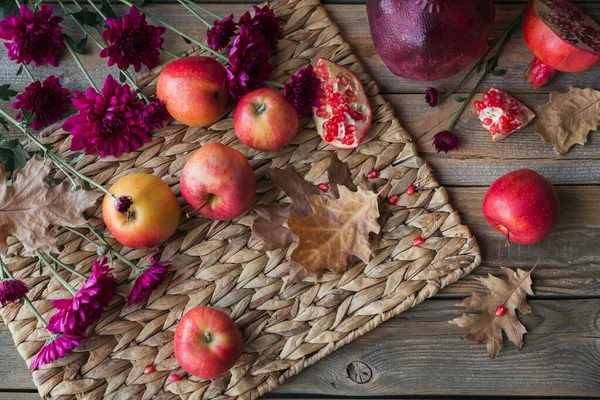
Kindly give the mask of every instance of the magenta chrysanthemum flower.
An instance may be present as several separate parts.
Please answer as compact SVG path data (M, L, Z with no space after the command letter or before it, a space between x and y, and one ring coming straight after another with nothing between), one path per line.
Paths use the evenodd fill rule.
M166 28L147 24L145 19L145 15L140 13L135 6L130 8L130 14L122 14L122 20L111 18L106 19L107 27L102 34L102 38L110 45L101 51L100 56L104 58L109 57L108 63L109 67L117 63L118 69L125 70L133 65L136 72L140 71L142 64L150 68L154 68L159 64L160 48L164 41L161 35L165 32Z
M437 152L443 152L447 153L450 151L458 151L460 147L460 142L457 136L453 132L446 130L447 131L442 131L436 134L433 139L433 145Z
M170 261L165 261L159 262L159 254L154 254L151 259L151 265L146 267L142 273L135 280L132 290L128 299L128 305L142 301L148 298L153 290L162 282L168 273L168 265L170 265Z
M0 305L4 306L9 303L14 303L19 301L29 292L27 285L23 282L19 280L15 279L7 279L0 282Z
M72 298L52 301L52 305L58 309L59 311L51 317L47 326L47 330L53 333L83 334L87 329L99 320L112 298L116 290L117 282L115 278L109 275L110 269L107 263L107 259L105 256L103 259L94 261L93 271L84 284Z
M229 63L231 64L227 70L228 86L228 90L232 97L239 99L248 92L262 86L272 71L272 67L268 60L270 53L267 43L261 33L244 25L240 27L239 34L236 38L229 53Z
M155 128L161 128L165 126L167 122L171 120L172 117L167 110L166 106L162 100L156 100L151 103L145 106L140 116L141 120L141 124L149 131Z
M71 96L69 90L61 86L59 77L51 75L42 82L36 81L27 86L23 93L16 95L17 101L12 104L12 108L19 110L24 109L36 116L31 123L31 128L36 130L43 128L61 119L62 115L67 111L67 102ZM19 121L24 119L20 111L16 116Z
M311 115L313 107L319 107L320 105L318 97L322 92L320 82L315 73L312 65L309 65L302 69L295 75L291 75L289 82L285 84L283 93L286 98L296 109L301 117Z
M438 90L432 87L428 88L426 92L425 99L427 103L430 107L434 107L438 104L439 94Z
M28 64L33 61L37 67L45 62L53 66L58 66L58 59L59 51L65 48L62 38L62 29L59 24L64 18L52 15L53 8L43 3L37 12L33 13L26 4L21 4L19 16L7 15L5 19L0 22L0 38L10 41L4 44L8 50L9 58L15 62Z
M208 44L213 50L218 51L228 46L230 42L231 37L235 36L236 24L233 20L233 13L229 17L218 20L213 21L213 27L208 30L206 34Z
M43 365L51 363L65 356L75 348L80 345L85 338L83 335L71 334L64 333L59 336L54 336L41 348L36 357L30 366L31 371L35 370Z
M71 133L72 137L71 150L76 151L84 149L87 154L92 154L97 151L102 158L108 155L119 157L121 153L127 153L139 149L144 143L149 141L148 130L142 125L140 117L144 104L136 101L136 93L131 91L129 86L119 84L112 76L108 74L101 93L97 93L93 88L88 88L85 94L75 90L75 98L71 100L80 113L68 118L63 125L63 129Z
M254 13L254 17L251 17L249 12L247 12L240 17L239 22L239 26L243 25L251 27L254 30L261 32L263 36L269 44L269 50L273 51L277 49L278 36L281 31L280 24L273 11L268 4L261 8L253 5Z

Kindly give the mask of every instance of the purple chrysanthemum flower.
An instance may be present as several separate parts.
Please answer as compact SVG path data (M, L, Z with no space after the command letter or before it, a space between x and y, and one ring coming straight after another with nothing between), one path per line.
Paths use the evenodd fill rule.
M80 113L68 118L63 125L63 129L72 134L71 150L76 151L84 149L87 154L92 154L97 151L102 158L108 155L119 157L121 153L127 153L139 149L144 143L149 141L148 130L141 124L140 117L144 104L136 101L136 93L131 91L129 86L119 84L112 76L108 74L101 93L97 93L93 88L88 88L86 93L75 91L75 98L71 100Z
M21 4L19 16L7 15L5 19L0 22L0 38L10 41L4 44L8 50L9 58L15 62L28 64L33 61L37 67L45 62L53 66L58 66L58 60L59 50L65 49L62 37L62 29L59 24L64 18L57 16L52 16L53 8L43 3L37 12L33 13L26 4Z
M4 306L9 303L14 303L20 301L25 295L29 291L27 285L23 282L19 280L15 279L8 279L0 281L0 305Z
M206 34L208 44L213 50L218 51L228 46L230 42L231 37L235 36L236 24L233 20L233 13L229 17L218 20L213 21L213 27L208 30Z
M130 14L122 14L122 19L107 18L106 23L108 26L102 34L102 38L110 45L101 51L100 56L109 58L108 63L109 67L117 63L118 69L125 70L133 65L135 72L140 71L142 64L150 68L154 68L159 64L160 48L164 41L161 36L167 28L158 26L150 25L145 21L145 15L140 13L135 6L130 8Z
M283 93L286 98L296 109L300 116L307 116L311 114L313 107L319 107L320 103L318 98L322 91L319 78L317 77L312 65L309 65L302 69L295 75L291 75L289 82L285 84Z
M35 370L43 365L51 363L65 356L75 348L80 345L85 338L83 335L71 334L64 333L59 336L54 336L41 348L36 357L30 366L31 371Z
M109 274L110 269L107 263L107 259L105 256L103 259L94 261L93 271L84 284L72 298L52 301L52 305L59 310L58 312L51 317L47 326L47 330L53 333L83 334L87 329L99 320L112 298L115 292L117 284L116 279Z
M146 105L142 111L140 118L141 118L141 124L149 131L155 128L159 129L164 127L168 121L169 121L173 118L169 113L163 101L161 100L156 100L151 103Z
M67 111L67 102L71 96L69 90L61 86L59 77L51 75L42 82L36 81L27 86L23 93L19 94L15 97L17 101L12 104L12 108L19 110L24 109L36 116L31 123L31 128L37 130L45 127L61 119L62 115ZM16 116L18 120L24 120L23 116L20 111Z
M254 13L254 17L251 17L249 12L247 12L240 17L239 22L239 26L243 25L251 27L254 30L261 32L263 36L269 44L269 50L273 51L277 49L278 36L281 31L281 29L279 21L272 10L269 5L265 5L262 9L253 5Z
M437 89L429 87L426 92L425 99L427 103L430 107L435 107L438 103L439 97L439 93Z
M232 97L239 99L248 92L262 86L271 73L273 68L268 61L270 53L267 43L261 33L243 24L239 30L239 34L236 38L230 50L229 57L229 63L231 64L227 70L227 82L228 90Z
M443 152L447 153L450 151L458 151L460 147L460 142L457 136L453 132L446 130L447 131L442 131L436 134L433 139L433 145L437 152Z
M148 298L153 290L162 282L168 273L168 265L170 265L170 261L159 261L159 254L154 254L151 259L151 265L146 267L140 275L135 280L132 290L128 299L128 305L142 301Z

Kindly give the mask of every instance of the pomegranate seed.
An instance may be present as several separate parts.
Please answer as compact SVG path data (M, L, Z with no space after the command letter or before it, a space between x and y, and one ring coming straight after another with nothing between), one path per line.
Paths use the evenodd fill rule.
M144 369L143 373L146 374L150 374L156 371L156 368L154 364L148 364Z
M346 127L346 131L350 134L354 133L356 130L356 126L352 124L348 124Z
M173 374L168 377L169 382L176 382L180 381L181 377L177 374Z
M482 122L485 125L491 125L493 121L491 120L493 119L488 118L484 118Z
M480 110L482 110L486 108L485 102L484 104L482 101L477 101L475 102L474 103L475 107Z
M491 97L489 93L484 93L483 98L485 99L483 100L487 100L489 101Z
M375 179L379 178L380 174L381 173L377 170L372 170L367 174L367 178L370 179Z
M345 144L349 145L349 146L354 144L355 140L354 138L348 138L347 143Z
M422 245L425 243L425 239L421 236L420 236L416 238L415 238L412 243L412 246L417 247L418 247Z
M504 316L507 312L507 307L503 306L504 305L500 305L496 308L495 315L496 317L500 317Z
M501 117L500 115L499 122L502 124L507 124L509 122L508 118L504 115L502 115Z
M406 192L408 195L412 195L415 191L416 188L415 187L412 183L411 185L409 185L406 191Z
M388 200L389 203L393 205L394 205L398 202L399 198L399 196L398 195L395 195L391 196Z
M333 141L334 140L334 136L330 134L327 134L325 137L325 141L329 143Z
M514 115L508 115L507 117L508 121L512 122L512 120L513 122L515 118Z
M322 192L326 192L329 191L329 187L330 188L328 184L324 183L320 184L319 183L318 187Z

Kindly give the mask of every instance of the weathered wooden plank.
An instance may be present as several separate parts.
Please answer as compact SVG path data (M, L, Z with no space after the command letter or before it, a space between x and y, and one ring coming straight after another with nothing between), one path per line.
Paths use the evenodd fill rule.
M40 396L36 393L11 392L4 392L0 391L0 399L5 400L39 400Z
M600 326L594 322L600 317L600 299L590 300L534 300L530 302L535 314L531 316L522 316L522 321L530 332L525 338L525 346L521 352L509 344L496 360L490 362L484 346L463 342L464 330L447 322L459 315L461 311L452 300L428 301L394 318L310 367L276 390L275 394L286 395L300 394L307 395L363 396L428 395L489 395L588 396L593 397L600 393L600 358L598 352L600 341ZM3 367L0 371L0 387L7 389L21 389L32 388L31 380L15 349L3 355ZM363 362L373 375L365 384L357 384L347 376L356 372L357 362ZM7 348L8 333L4 329L0 333L0 348Z

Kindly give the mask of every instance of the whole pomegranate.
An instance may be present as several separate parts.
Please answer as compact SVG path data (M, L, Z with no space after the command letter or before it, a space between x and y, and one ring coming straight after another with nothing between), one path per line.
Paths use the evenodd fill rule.
M487 46L487 42L495 12L492 0L368 0L367 11L372 39L378 54L392 73L406 78L431 81L447 77L456 74L482 55Z
M536 90L550 80L558 71L567 72L578 72L587 70L600 63L600 26L575 5L565 0L530 0L527 7L523 23L523 34L525 42L535 56L526 73L526 78Z

